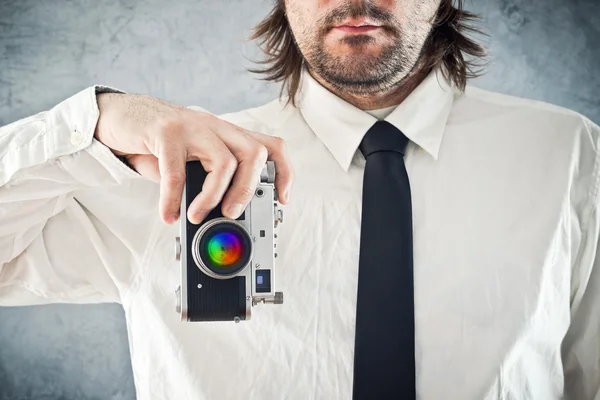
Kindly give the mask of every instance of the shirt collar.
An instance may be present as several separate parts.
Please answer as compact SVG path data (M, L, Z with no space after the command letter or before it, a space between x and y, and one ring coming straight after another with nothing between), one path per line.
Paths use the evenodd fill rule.
M333 155L343 169L347 171L364 135L377 119L340 98L318 83L304 67L298 104L300 111L308 125ZM431 155L436 160L447 120L453 103L454 90L438 70L433 70L385 120L397 127L411 140Z

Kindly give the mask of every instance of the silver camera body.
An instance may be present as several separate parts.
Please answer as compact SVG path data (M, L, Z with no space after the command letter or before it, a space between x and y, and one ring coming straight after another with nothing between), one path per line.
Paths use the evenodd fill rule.
M200 192L207 174L199 161L191 161L186 164L186 181L181 205L180 222L180 236L176 238L176 258L180 263L180 285L176 291L176 310L180 315L182 321L231 321L238 322L250 319L252 307L260 303L283 304L283 293L275 291L276 275L275 270L277 227L283 220L283 210L278 206L277 193L274 185L275 177L275 164L268 160L262 171L254 196L241 216L235 220L223 217L220 202L199 225L191 224L187 218L187 210L192 201Z

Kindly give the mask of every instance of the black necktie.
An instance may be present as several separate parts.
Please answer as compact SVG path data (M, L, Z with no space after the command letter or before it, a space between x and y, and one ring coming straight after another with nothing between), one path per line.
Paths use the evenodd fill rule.
M366 159L363 184L363 197L359 264L354 367L353 400L415 399L414 312L412 217L411 194L408 176L404 162L404 155L408 139L401 131L386 121L378 121L369 130L361 142L360 149Z

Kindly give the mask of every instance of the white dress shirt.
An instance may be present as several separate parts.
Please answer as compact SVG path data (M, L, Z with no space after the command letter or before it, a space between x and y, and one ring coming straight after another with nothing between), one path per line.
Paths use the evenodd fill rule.
M93 86L48 110L0 129L0 306L60 303L120 302L124 307L138 399L258 399L351 399L354 333L364 157L357 150L361 139L377 118L332 95L305 72L297 108L276 100L263 106L221 116L241 127L286 138L297 176L278 239L277 288L285 293L285 304L256 306L251 321L239 323L183 323L175 311L175 289L179 282L179 266L174 254L174 241L180 227L160 222L158 210L158 185L137 175L92 136L99 115ZM417 390L419 399L587 400L600 398L600 265L597 246L600 236L599 189L600 167L600 128L578 113L552 105L468 87L464 94L448 86L440 73L433 73L385 118L410 138L405 158L411 185L413 208Z

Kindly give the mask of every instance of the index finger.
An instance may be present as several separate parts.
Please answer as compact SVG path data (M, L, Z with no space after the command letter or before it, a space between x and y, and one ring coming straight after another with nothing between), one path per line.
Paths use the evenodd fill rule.
M285 142L282 138L245 130L247 131L244 131L267 148L268 154L268 159L275 162L276 175L275 182L275 186L278 192L278 198L280 203L285 204L289 203L294 177L294 173L293 169Z

